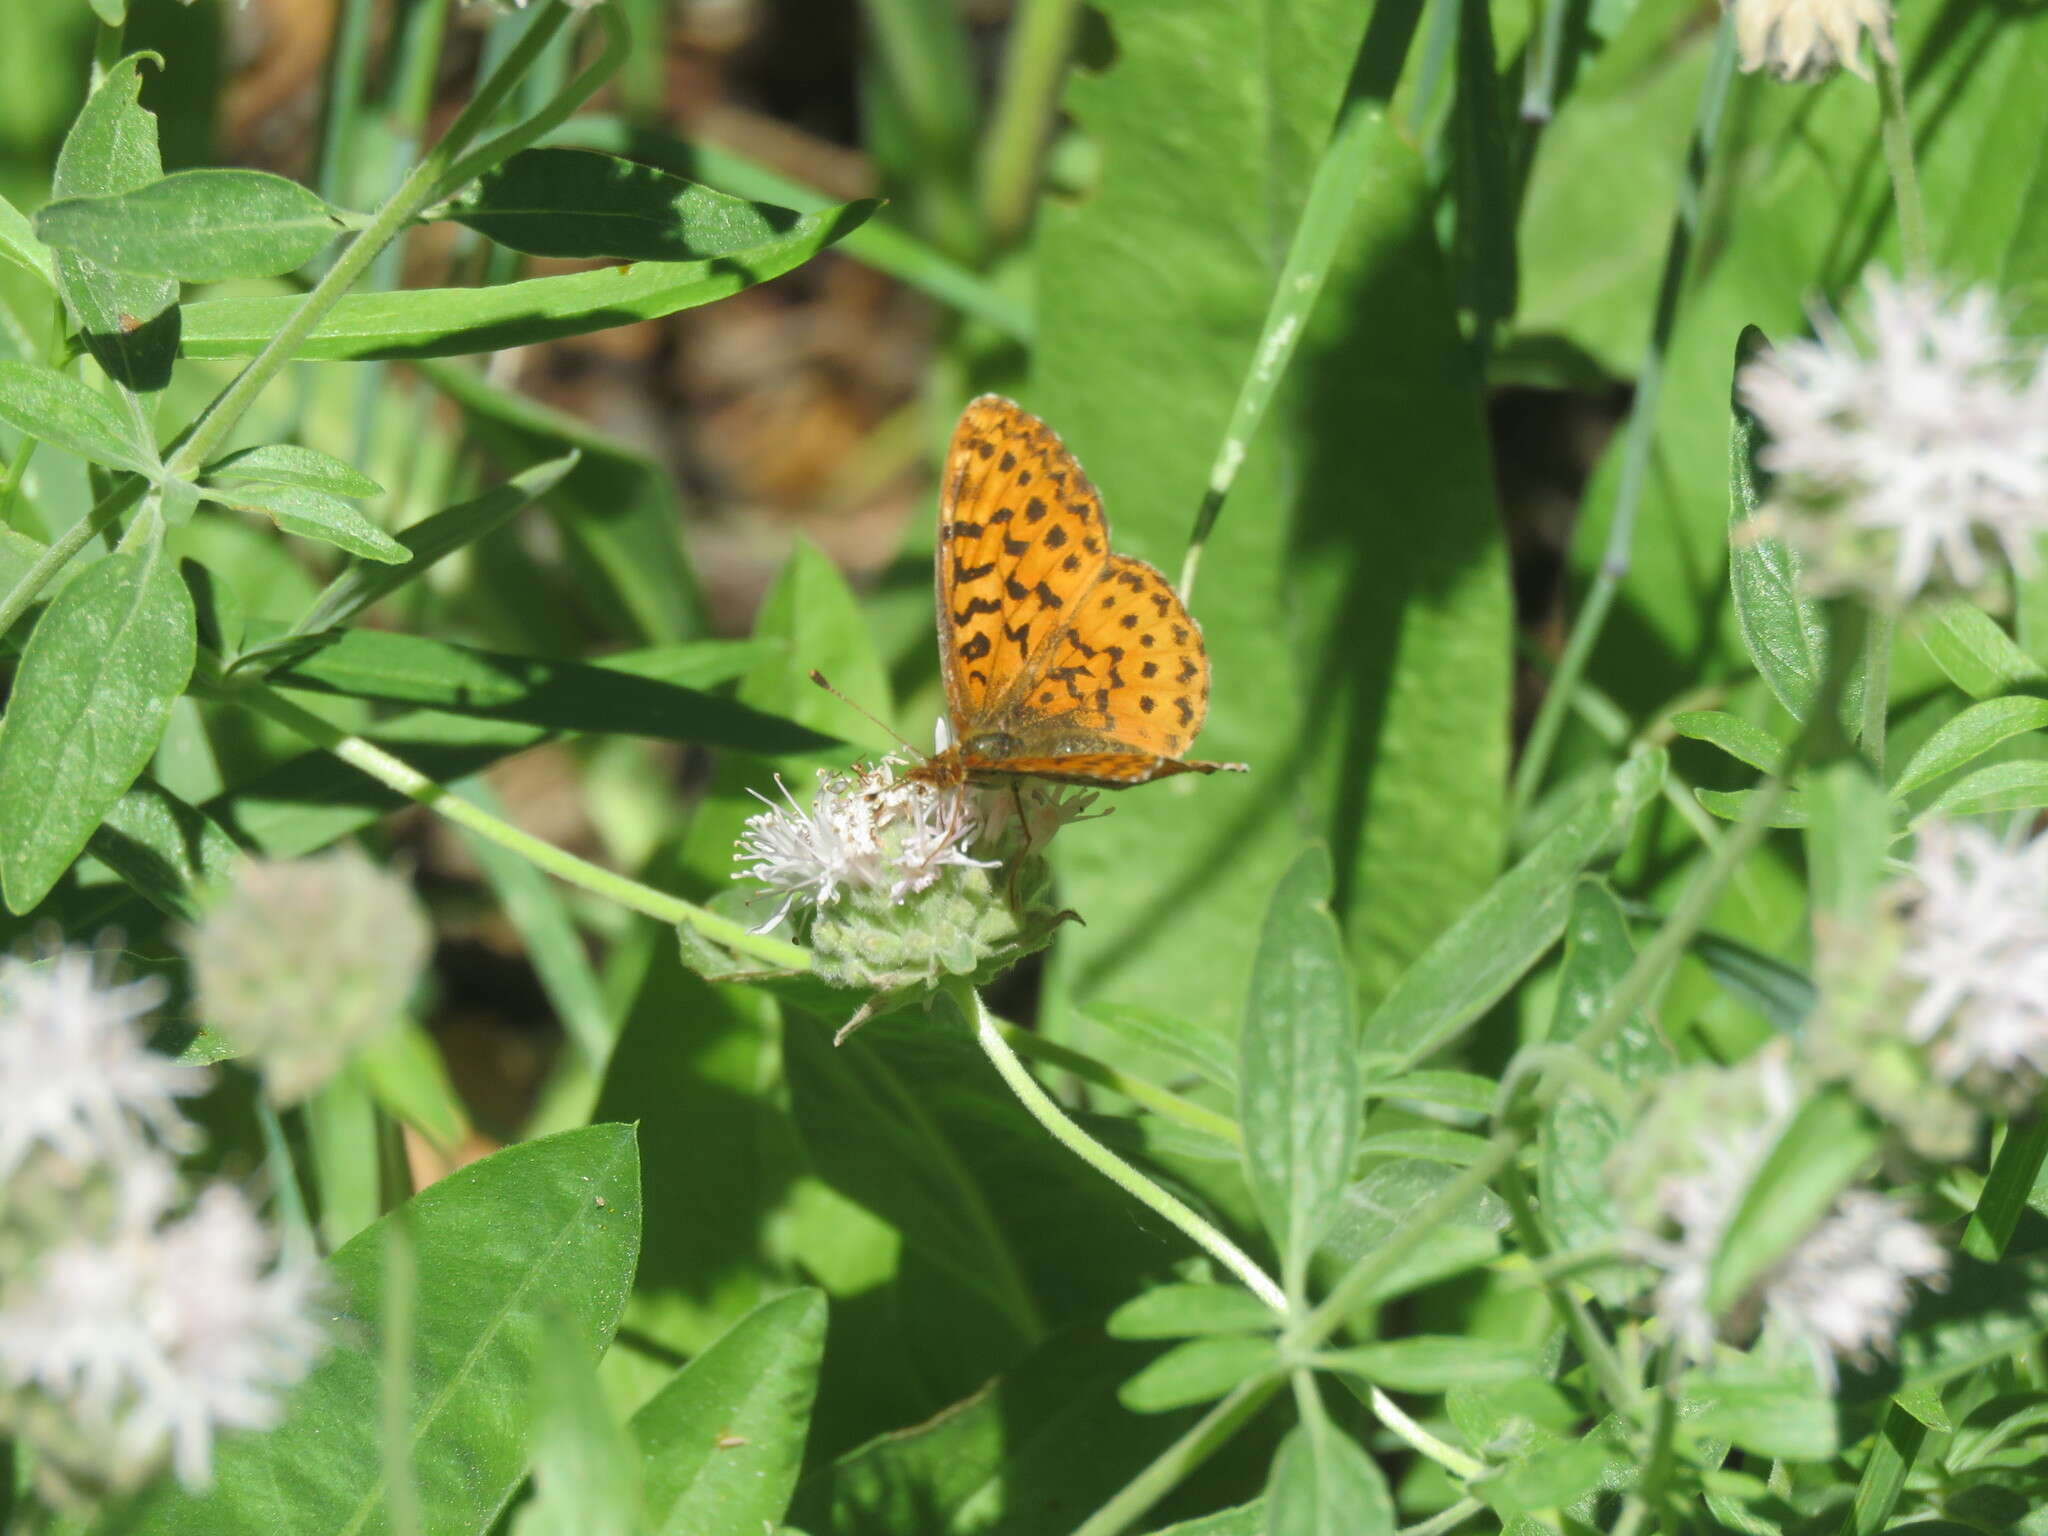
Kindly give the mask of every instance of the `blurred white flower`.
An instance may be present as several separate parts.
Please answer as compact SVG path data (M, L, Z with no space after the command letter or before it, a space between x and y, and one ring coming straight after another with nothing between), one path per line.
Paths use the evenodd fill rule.
M140 1020L163 1001L164 984L155 978L115 984L91 952L62 949L39 959L0 955L0 1182L12 1177L38 1145L77 1165L121 1165L146 1149L150 1133L173 1148L190 1145L191 1133L175 1100L202 1090L210 1074L146 1048Z
M1705 1364L1724 1332L1745 1337L1763 1320L1810 1355L1823 1379L1832 1383L1837 1358L1861 1362L1888 1346L1909 1303L1911 1283L1937 1281L1947 1267L1943 1250L1896 1199L1857 1188L1844 1192L1820 1221L1771 1266L1723 1316L1709 1309L1710 1276L1735 1214L1798 1107L1799 1097L1786 1049L1774 1047L1727 1071L1686 1073L1670 1080L1645 1117L1647 1147L1621 1150L1629 1161L1645 1150L1655 1159L1661 1134L1666 1168L1654 1179L1649 1221L1624 1237L1624 1248L1662 1272L1651 1305L1687 1358Z
M261 1068L269 1095L279 1103L295 1102L325 1082L346 1060L398 1025L430 954L433 932L406 877L376 864L354 845L342 845L317 856L291 860L244 860L236 869L232 887L181 940L191 961L198 1009Z
M1737 390L1769 438L1758 460L1775 478L1771 512L1789 539L1815 558L1815 582L1902 602L1920 592L1942 565L1956 586L1974 588L1986 578L1985 545L1994 543L2022 573L2036 568L2038 538L2048 526L2048 373L2039 344L2014 342L2003 329L1993 293L1982 288L1952 296L1924 279L1898 281L1874 271L1866 278L1867 319L1859 335L1830 313L1815 315L1818 339L1785 341L1742 368Z
M1032 852L1041 852L1061 828L1072 823L1108 814L1108 810L1094 811L1093 806L1100 797L1099 792L1068 785L1028 783L994 787L980 791L980 813L984 846L992 846L1015 826L1022 825L1022 847Z
M1767 67L1782 81L1817 80L1841 64L1867 80L1871 74L1861 58L1862 37L1868 33L1878 54L1889 64L1897 61L1891 30L1892 10L1888 0L1723 0L1735 10L1735 26L1742 70L1749 73Z
M778 776L776 782L785 802L781 806L754 792L767 809L747 818L734 858L747 866L732 878L757 880L783 899L774 914L754 930L763 933L777 926L798 903L828 907L846 890L887 890L896 902L930 888L948 866L992 868L995 862L971 857L966 851L980 833L972 796L964 786L940 787L901 775L901 763L891 756L870 767L843 772L819 770L819 788L808 809L799 805Z
M0 1286L0 1385L9 1395L0 1416L34 1425L34 1407L56 1410L66 1433L40 1446L71 1474L116 1490L136 1487L168 1459L182 1484L199 1489L211 1481L214 1439L224 1430L269 1427L279 1421L282 1391L305 1375L324 1346L321 1331L308 1315L319 1274L311 1258L276 1259L271 1236L243 1197L224 1184L210 1185L181 1213L177 1173L166 1161L148 1156L123 1169L112 1214L99 1231L71 1234Z
M1855 1188L1841 1193L1827 1216L1782 1259L1760 1284L1766 1317L1806 1347L1823 1382L1834 1387L1837 1358L1868 1367L1874 1355L1888 1349L1911 1304L1913 1283L1938 1285L1946 1275L1948 1255L1926 1228L1912 1218L1901 1199Z
M1892 891L1904 914L1905 937L1897 968L1918 989L1904 1020L1909 1037L1928 1046L1936 1073L1951 1082L1973 1076L2003 1077L2018 1071L2048 1076L2048 834L2011 848L1980 825L1935 820L1918 829L1910 875Z

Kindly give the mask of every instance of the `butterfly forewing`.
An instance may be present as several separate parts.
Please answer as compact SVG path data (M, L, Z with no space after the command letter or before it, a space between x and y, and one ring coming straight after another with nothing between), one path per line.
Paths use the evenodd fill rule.
M1098 494L1054 432L1008 400L986 395L968 404L954 433L942 482L936 566L939 641L949 706L961 735L973 734L1051 640L1077 595L1092 585L1108 560L1107 534Z

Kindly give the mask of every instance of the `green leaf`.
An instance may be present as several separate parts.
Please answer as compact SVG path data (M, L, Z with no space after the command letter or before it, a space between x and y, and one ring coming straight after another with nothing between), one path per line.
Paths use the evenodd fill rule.
M34 236L30 223L9 200L0 195L0 257L41 279L44 284L54 291L57 285L54 254Z
M1301 854L1274 893L1257 947L1242 1030L1239 1104L1245 1176L1282 1260L1290 1293L1297 1294L1349 1171L1360 1118L1355 997L1339 930L1327 907L1331 873L1327 854L1319 846Z
M1683 1415L1688 1431L1697 1436L1725 1440L1761 1456L1800 1461L1823 1461L1836 1454L1839 1442L1835 1405L1820 1383L1810 1363L1803 1360L1780 1366L1736 1358L1719 1361L1713 1371L1697 1371L1685 1378Z
M1272 1338L1238 1333L1188 1339L1163 1352L1123 1384L1118 1396L1124 1407L1135 1413L1152 1414L1195 1405L1222 1397L1250 1378L1274 1368L1278 1359Z
M143 773L109 810L86 844L88 852L110 868L160 911L183 922L196 922L203 913L209 891L230 874L241 853L233 839L209 816Z
M1527 1441L1501 1466L1467 1486L1497 1512L1510 1518L1568 1506L1599 1488L1625 1482L1633 1457L1627 1445L1602 1427L1582 1438L1568 1439L1542 1433Z
M571 258L605 257L639 261L698 261L760 246L791 226L799 216L784 209L760 206L633 161L569 147L522 150L490 171L456 201L447 216L501 244L532 255Z
M1671 715L1668 722L1678 735L1714 745L1739 761L1766 774L1777 774L1784 755L1784 746L1767 732L1736 716L1721 711L1683 711Z
M632 1128L608 1123L516 1146L449 1174L337 1250L328 1268L338 1301L330 1352L288 1400L284 1422L268 1432L230 1435L218 1448L211 1492L191 1495L167 1483L140 1501L136 1524L157 1536L256 1536L280 1530L360 1530L388 1519L381 1371L389 1247L409 1240L415 1255L411 1376L401 1409L403 1440L421 1506L438 1530L483 1531L494 1520L526 1471L532 1398L547 1317L565 1317L589 1362L609 1343L631 1286L640 1232L639 1167Z
M1086 1017L1127 1044L1163 1058L1175 1070L1190 1073L1211 1084L1235 1093L1238 1080L1238 1062L1230 1043L1212 1033L1156 1011L1132 1005L1106 1004L1090 1008Z
M1844 1530L1844 1536L1874 1536L1888 1526L1925 1438L1926 1428L1907 1408L1896 1402L1887 1408L1867 1457Z
M1491 1114L1499 1095L1499 1086L1493 1079L1473 1073L1432 1069L1406 1072L1394 1077L1381 1079L1368 1078L1363 1091L1368 1098L1427 1103L1477 1116Z
M1266 1536L1391 1536L1396 1524L1392 1500L1377 1465L1318 1410L1292 1429L1276 1454L1266 1488Z
M391 564L402 564L410 558L407 550L350 502L328 493L293 484L257 484L230 487L206 486L200 492L205 499L238 511L258 512L269 517L282 531L327 543L364 558Z
M376 821L384 813L412 803L320 749L290 759L208 801L204 809L245 844L274 858L306 854ZM547 740L554 734L544 727L416 709L378 723L368 734L436 782L453 783L504 757ZM759 659L760 651L748 642L699 642L602 657L597 666L706 687L728 679Z
M1845 1379L1841 1395L1854 1402L1905 1389L1929 1389L2027 1347L2048 1333L2048 1232L2036 1216L2021 1220L2018 1235L1999 1264L1984 1263L1966 1254L1955 1254L1945 1290L1920 1292L1898 1335L1895 1360L1870 1373Z
M289 273L317 256L345 228L336 211L309 189L278 175L256 170L214 168L185 171L111 195L58 198L36 214L35 233L51 247L80 255L113 272L199 283Z
M1187 1427L1185 1418L1131 1414L1117 1403L1116 1387L1144 1357L1134 1346L1105 1344L1097 1330L1086 1328L1059 1336L974 1394L917 1424L890 1432L864 1418L869 1443L804 1477L788 1518L792 1524L817 1532L915 1536L1000 1530L1024 1536L1066 1536L1085 1512L1111 1496Z
M721 697L616 668L491 652L389 631L355 628L325 633L308 651L270 675L275 685L420 706L571 731L628 734L736 750L767 753L811 751L833 746L833 739L805 727Z
M1418 1336L1328 1352L1318 1358L1319 1367L1354 1372L1380 1386L1398 1392L1437 1394L1453 1387L1526 1380L1540 1372L1536 1351L1529 1346L1498 1340L1449 1336Z
M579 335L710 303L792 270L860 225L876 206L866 201L803 216L785 232L749 249L705 261L636 264L474 288L418 289L348 295L339 300L294 353L295 358L330 360L418 359L486 352ZM202 300L186 307L182 354L194 358L247 358L262 348L303 300L295 296Z
M154 446L136 439L132 418L106 397L77 380L51 369L15 360L0 360L0 419L28 435L92 462L148 475L158 464Z
M657 1531L689 1536L716 1531L749 1532L770 1526L784 1516L797 1482L826 1339L827 1309L822 1292L801 1288L762 1304L736 1323L634 1414L630 1429L640 1452L649 1515Z
M2048 673L2011 639L1989 615L1960 598L1942 605L1919 622L1918 633L1930 656L1956 686L1977 700L2048 685Z
M1659 791L1666 763L1662 753L1644 752L1623 763L1608 786L1582 803L1495 884L1406 972L1364 1026L1363 1045L1368 1052L1385 1052L1404 1064L1417 1061L1448 1042L1479 1018L1550 948L1564 928L1578 872L1620 847L1641 808Z
M1539 1134L1538 1186L1543 1210L1566 1249L1593 1247L1613 1239L1624 1225L1607 1183L1606 1168L1630 1129L1607 1098L1576 1084L1568 1085L1544 1115ZM1583 877L1574 892L1548 1041L1559 1046L1571 1042L1601 1014L1611 993L1634 962L1636 952L1624 913L1605 882ZM1594 1061L1621 1085L1633 1088L1672 1070L1676 1058L1647 1014L1638 1008L1601 1046ZM1625 1301L1636 1289L1627 1278L1599 1270L1585 1277L1585 1283L1612 1305Z
M420 1025L408 1018L360 1053L357 1062L372 1098L392 1118L416 1130L441 1151L453 1153L471 1131L468 1115L451 1081L439 1047Z
M1385 1163L1370 1170L1346 1190L1339 1211L1317 1259L1316 1274L1327 1286L1401 1228L1413 1211L1459 1176L1457 1169L1438 1162L1416 1159ZM1427 1242L1402 1261L1377 1284L1367 1299L1370 1305L1423 1287L1452 1274L1490 1262L1500 1254L1499 1232L1508 1219L1505 1205L1490 1191L1482 1190L1444 1222Z
M340 496L363 498L382 494L383 487L345 462L315 448L279 442L239 450L207 466L204 472L209 478L222 477L301 487Z
M2033 809L2048 805L2048 762L2014 761L1993 764L1971 772L1947 787L1915 815L1916 823L1928 818Z
M403 563L352 563L337 574L295 629L300 634L315 633L341 624L409 581L415 580L448 555L488 536L531 502L549 493L578 462L580 454L573 452L532 465L475 498L443 508L402 531L395 537L412 558Z
M1770 1266L1811 1231L1844 1188L1864 1169L1879 1148L1879 1138L1866 1110L1844 1091L1831 1087L1808 1098L1779 1137L1731 1217L1709 1273L1706 1307L1713 1316L1724 1316Z
M1813 1010L1818 995L1809 975L1738 942L1711 933L1696 936L1691 949L1717 983L1755 1009L1781 1033L1792 1034Z
M146 767L168 722L171 706L190 677L197 651L191 598L160 543L155 548L107 555L79 575L51 601L25 646L0 734L0 875L9 911L24 913L40 901L83 849L96 827Z
M1729 577L1739 632L1756 670L1779 701L1795 718L1804 722L1825 681L1831 639L1823 611L1805 590L1800 556L1781 539L1754 524L1768 493L1765 479L1756 464L1760 433L1756 419L1731 390L1732 429L1730 442ZM1769 344L1760 328L1744 326L1734 354L1736 372ZM1852 701L1845 697L1844 710L1853 709Z
M1964 766L2001 743L2026 732L2048 728L2048 699L2022 696L1988 699L1969 706L1943 723L1907 760L1889 789L1893 797L1904 796L1942 776Z
M519 1508L512 1522L512 1536L641 1536L641 1469L633 1447L614 1416L598 1379L589 1347L560 1315L543 1318L532 1392L534 1496Z
M1887 796L1868 767L1859 757L1832 763L1811 775L1806 793L1811 815L1806 842L1813 910L1855 932L1874 920L1877 894L1885 876L1885 860L1892 834Z
M1210 1515L1158 1528L1152 1536L1268 1536L1265 1499L1261 1497L1249 1503Z
M1743 818L1755 790L1721 791L1695 787L1693 793L1699 804L1716 816L1729 821L1737 821ZM1788 790L1781 794L1765 825L1775 828L1802 828L1808 824L1811 815L1807 800L1802 791Z
M1239 1286L1185 1283L1159 1286L1121 1305L1109 1317L1104 1328L1113 1339L1159 1339L1269 1330L1277 1324L1271 1308Z
M66 307L88 350L112 379L132 391L155 391L167 385L181 336L176 282L114 273L78 253L60 251L55 254L56 277ZM160 56L141 52L122 59L109 69L70 128L58 157L50 190L56 198L121 194L153 183L162 176L156 118L139 105L141 63L146 57L162 67Z
M1484 420L1477 365L1459 333L1451 280L1436 240L1434 180L1402 129L1370 106L1355 113L1357 184L1346 189L1339 166L1325 185L1355 196L1332 269L1205 547L1192 603L1214 662L1212 709L1197 752L1251 763L1251 774L1126 798L1114 817L1052 848L1064 897L1089 923L1064 933L1047 978L1052 1028L1103 1001L1140 1001L1226 1038L1249 981L1245 933L1307 832L1330 846L1337 911L1366 1008L1495 878L1503 846L1511 612L1499 515L1484 462ZM1258 392L1251 373L1279 354L1267 325L1293 248L1370 20L1387 20L1396 54L1403 7L1309 6L1274 13L1224 0L1118 10L1113 63L1069 73L1064 107L1101 166L1082 196L1048 198L1037 222L1038 337L1027 404L1059 429L1103 494L1117 547L1175 572L1239 401Z

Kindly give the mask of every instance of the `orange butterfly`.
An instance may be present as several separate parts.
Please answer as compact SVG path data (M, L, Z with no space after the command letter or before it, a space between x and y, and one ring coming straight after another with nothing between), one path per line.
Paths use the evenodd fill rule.
M1199 628L1159 571L1140 559L1111 554L1099 494L1054 431L1007 399L985 394L966 406L950 443L941 491L936 569L937 631L953 743L911 772L913 777L941 785L1011 781L1024 776L1115 789L1185 772L1245 771L1245 765L1183 759L1206 717L1211 677Z

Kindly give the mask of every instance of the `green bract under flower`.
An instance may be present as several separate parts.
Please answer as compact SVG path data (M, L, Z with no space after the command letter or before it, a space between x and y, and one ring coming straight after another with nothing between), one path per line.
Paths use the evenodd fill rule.
M872 766L843 772L820 771L818 793L805 808L779 782L782 804L760 797L767 808L749 819L735 854L744 867L734 878L758 881L781 903L757 932L789 922L812 951L815 974L830 984L881 996L934 987L954 975L984 983L1025 955L1045 946L1061 922L1074 915L1056 906L1043 850L1059 827L1087 812L1094 794L1028 784L983 789L935 786L906 775L902 761L889 757Z

